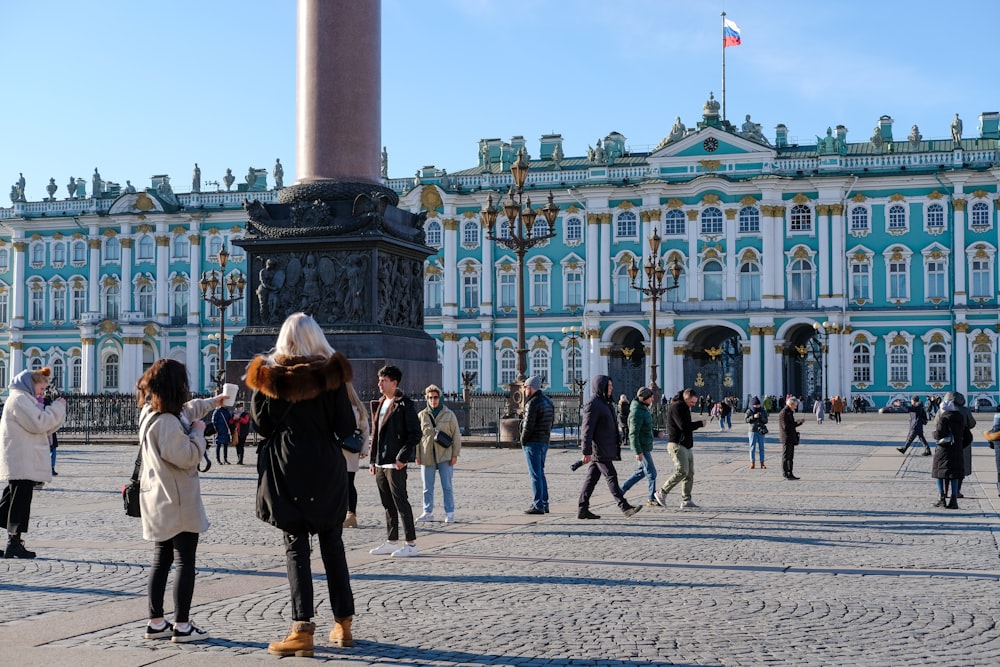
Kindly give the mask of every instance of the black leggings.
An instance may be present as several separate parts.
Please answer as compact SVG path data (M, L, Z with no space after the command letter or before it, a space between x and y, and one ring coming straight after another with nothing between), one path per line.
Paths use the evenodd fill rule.
M356 472L352 472L348 471L348 511L356 514L358 496L355 484Z
M152 566L148 579L147 588L149 607L149 618L159 618L164 616L163 604L167 580L170 568L173 563L175 553L178 562L173 591L174 605L174 623L188 623L196 573L195 560L199 533L182 532L168 540L154 543L154 553Z
M337 524L335 528L317 534L320 552L326 575L330 607L336 620L352 617L355 611L348 567L342 536L342 524ZM292 613L294 621L310 621L315 614L310 551L310 540L308 534L295 534L284 532L287 574L291 591Z

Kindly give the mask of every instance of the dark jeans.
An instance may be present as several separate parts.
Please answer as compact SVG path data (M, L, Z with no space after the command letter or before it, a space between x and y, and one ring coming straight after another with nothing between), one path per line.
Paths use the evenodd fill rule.
M587 473L579 498L579 508L584 509L589 508L590 498L600 477L604 475L608 487L612 495L616 500L619 508L626 510L629 506L619 485L616 470L612 461L602 462L592 460L588 466Z
M352 472L348 471L348 511L356 514L358 496L356 487L355 486L356 472Z
M246 440L241 438L237 442L235 445L236 454L238 463L242 464L244 459L245 447Z
M783 473L786 477L793 474L794 445L787 443L782 443L782 463Z
M158 618L164 616L164 597L168 575L176 553L177 565L173 590L174 612L174 623L183 623L188 622L196 575L195 559L199 537L199 533L182 532L168 540L154 543L153 563L148 577L147 588L150 618Z
M399 523L401 518L403 525L406 542L413 542L416 538L412 509L408 499L407 488L407 467L400 470L376 467L375 472L376 482L382 504L385 509L387 527L388 541L394 542L399 539Z
M30 515L30 510L35 482L31 480L10 480L0 499L0 521L4 522L9 533L17 534L27 532Z
M929 448L928 442L923 432L922 428L910 431L902 449L907 449L915 439L919 439L923 444L925 448Z
M355 612L353 593L351 587L348 567L342 535L342 524L337 524L336 528L317 534L322 561L326 574L330 605L335 619L351 618ZM292 534L285 532L284 537L286 556L287 574L291 590L291 597L294 621L310 621L314 614L313 587L310 558L310 542L308 534Z
M229 442L220 442L216 441L216 454L217 462L221 463L224 461L228 461L228 450Z

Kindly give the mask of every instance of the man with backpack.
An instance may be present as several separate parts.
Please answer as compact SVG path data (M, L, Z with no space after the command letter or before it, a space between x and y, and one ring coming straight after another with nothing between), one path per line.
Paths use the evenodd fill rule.
M897 448L897 451L905 455L910 445L916 438L923 442L924 447L923 456L929 456L932 454L922 428L927 424L928 420L927 413L919 397L915 395L912 396L910 405L902 406L902 402L898 400L894 401L894 405L904 407L909 414L909 429L907 439L902 447Z

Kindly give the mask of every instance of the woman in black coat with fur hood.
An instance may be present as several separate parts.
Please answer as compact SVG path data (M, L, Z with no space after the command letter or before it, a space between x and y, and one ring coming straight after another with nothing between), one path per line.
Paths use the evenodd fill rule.
M292 631L284 641L270 643L268 653L283 656L313 656L315 624L311 622L314 612L309 535L317 535L328 584L330 602L335 623L329 639L337 646L352 646L351 626L354 604L342 535L343 523L347 509L348 479L345 460L336 441L354 434L356 423L345 385L353 378L350 362L330 346L318 324L309 316L298 312L284 321L272 354L256 357L247 368L246 385L254 390L251 402L251 417L257 430L265 439L258 454L257 517L283 530L293 615Z
M936 418L933 436L938 442L932 460L932 477L936 479L939 492L939 499L934 506L958 510L957 499L961 484L966 472L964 450L972 445L973 437L969 422L974 426L975 420L964 410L965 402L964 395L958 392L949 392L945 395L941 410ZM946 502L946 497L950 485L950 500Z

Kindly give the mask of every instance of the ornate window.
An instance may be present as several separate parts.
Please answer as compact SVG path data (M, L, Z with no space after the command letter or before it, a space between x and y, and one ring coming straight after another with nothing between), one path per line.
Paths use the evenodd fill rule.
M45 246L43 242L34 242L31 247L31 264L34 266L43 266L45 259Z
M45 293L44 289L41 285L36 283L30 288L30 321L38 323L45 321Z
M892 246L883 252L886 264L887 281L886 288L886 297L891 301L906 301L910 299L909 282L909 269L912 253L911 249L901 246Z
M478 247L480 240L480 231L481 227L479 223L472 220L464 222L462 226L462 243L465 248L473 248Z
M564 292L565 296L564 303L565 307L583 307L583 275L582 271L576 270L569 270L564 275L565 283Z
M910 361L911 357L909 349L907 345L892 345L889 350L889 379L890 383L902 384L906 385L909 384Z
M994 299L993 263L995 256L995 249L988 244L978 243L967 249L967 259L969 270L969 294L971 298L981 301Z
M480 288L479 290L480 280L478 270L471 272L466 272L462 273L462 307L467 310L477 310L480 306Z
M110 353L105 356L103 367L103 383L102 390L105 392L115 392L119 390L120 363L118 353Z
M703 299L707 301L721 301L723 298L723 268L722 263L717 260L713 259L706 262L701 269L703 278Z
M465 351L464 351L462 359L462 369L463 373L474 373L477 379L472 386L476 386L476 383L481 375L479 354L477 350L470 349Z
M631 211L624 211L618 214L616 222L616 238L620 239L637 238L637 215Z
M665 215L663 235L683 235L686 233L685 218L684 213L679 209L668 209Z
M103 262L121 262L121 245L119 239L113 236L106 238L104 245L104 253Z
M926 226L928 230L943 230L945 222L944 209L942 205L937 203L929 205L926 210L925 218L926 222Z
M851 209L850 218L851 232L870 232L869 213L867 208L862 206L856 206Z
M808 259L802 258L792 260L789 270L788 299L795 302L810 301L814 299L813 292L813 265Z
M507 239L511 238L511 230L512 226L509 220L506 217L498 219L495 232L495 236L499 239Z
M538 216L533 224L531 234L531 238L541 238L547 236L550 232L550 228L548 222L542 216ZM537 247L543 247L548 244L548 240L539 243Z
M890 232L899 232L906 231L908 227L906 208L903 204L892 204L887 211L887 230Z
M153 261L155 253L155 241L151 235L146 234L140 237L137 244L137 253L136 257L137 261Z
M759 301L761 298L761 269L760 264L755 261L747 261L741 264L739 271L740 297L741 301Z
M631 288L631 281L628 272L628 264L622 264L615 270L614 277L614 295L615 303L620 304L640 304L640 294L639 290Z
M66 389L65 382L65 365L62 359L56 358L51 360L49 366L51 370L51 385L58 391L63 391Z
M565 232L565 239L568 245L574 245L583 241L583 226L581 218L573 216L566 219L564 224Z
M872 355L871 347L867 344L863 343L854 344L853 351L853 378L852 383L856 385L869 385L872 381L871 365Z
M56 265L64 265L66 261L66 244L58 241L52 245L52 262Z
M869 301L871 300L871 266L870 261L852 261L850 266L851 270L851 299Z
M531 351L529 362L529 375L542 377L543 383L548 384L550 365L550 356L547 349L538 348Z
M442 275L438 273L429 273L425 282L424 299L426 309L438 309L442 307L443 284Z
M182 322L186 321L189 303L189 289L188 285L182 282L177 282L172 286L171 316L175 321Z
M509 385L514 382L516 375L516 356L513 350L507 348L500 351L499 367L500 371L499 376L500 385Z
M75 264L81 264L87 262L87 244L81 240L77 240L72 243L72 262Z
M723 212L717 207L709 207L702 211L701 218L701 224L700 233L703 235L720 235L724 233L723 220Z
M181 233L174 236L173 241L173 259L181 261L190 261L190 241L185 233Z
M539 263L535 263L531 271L531 283L532 287L530 308L535 309L548 309L550 306L550 268L543 266Z
M972 350L972 379L974 385L981 386L993 386L993 361L994 357L991 345L985 342L974 344Z
M442 244L442 228L440 222L434 220L427 223L425 233L426 241L427 245L431 246L440 247Z
M71 320L76 321L80 320L85 309L87 293L85 287L81 285L75 285L71 290Z
M9 323L9 292L6 287L0 287L0 325L5 325Z
M580 348L576 346L568 349L566 357L566 386L570 389L573 385L573 380L582 379L583 374L582 365L582 354Z
M946 288L946 281L947 263L942 259L933 260L926 261L925 268L926 294L927 299L944 299L947 297Z
M948 362L947 353L944 345L940 343L934 343L928 347L928 356L927 363L929 383L944 384L948 384Z
M739 233L758 233L760 230L760 213L758 208L754 206L747 206L741 208L738 215L739 229Z
M64 283L60 283L52 286L52 319L56 322L63 322L66 320L67 306L67 291Z
M799 204L792 207L789 217L790 231L795 232L808 232L812 231L812 213L809 207L803 204Z
M517 275L513 269L508 271L501 270L498 276L499 301L498 306L505 309L512 309L516 307Z
M82 385L82 359L75 357L70 361L70 390L79 391Z
M972 204L970 210L970 219L969 217L970 226L975 229L986 229L990 227L990 207L988 203L981 201Z
M136 293L136 302L139 310L145 319L153 319L155 311L155 295L153 286L147 282L138 286Z
M8 270L9 264L9 254L7 248L0 248L0 272L4 272Z
M217 234L212 234L207 240L206 257L210 259L217 260L218 255L222 248L223 242L221 235Z
M104 286L104 315L107 319L116 320L120 318L121 300L121 290L118 284Z

